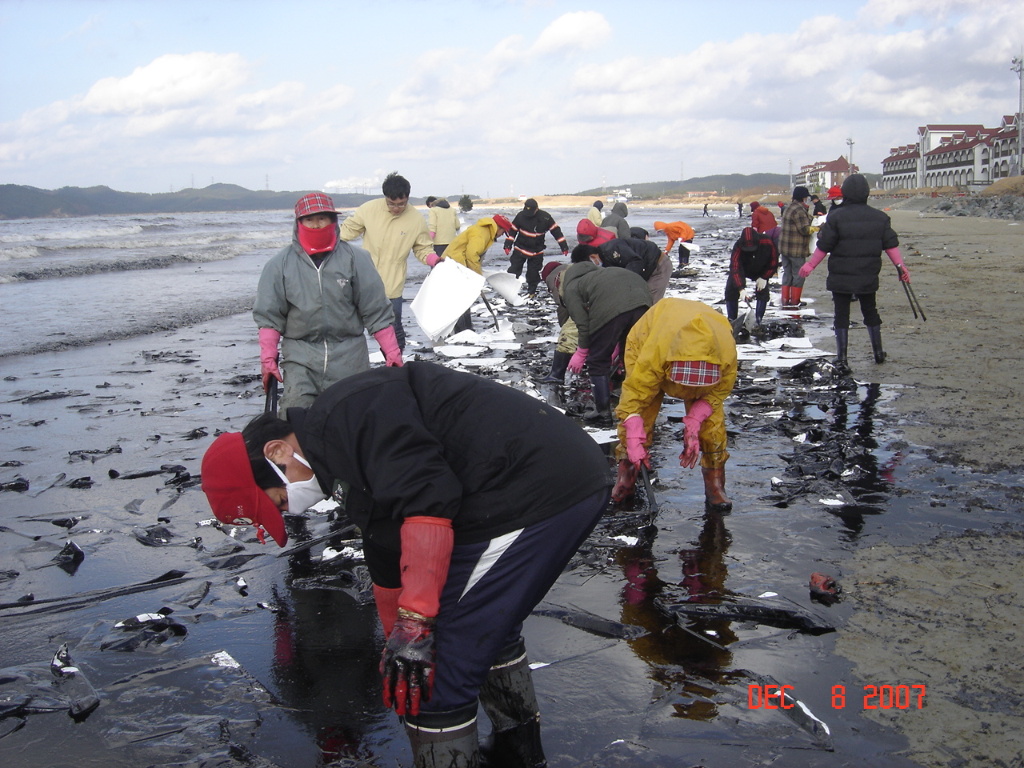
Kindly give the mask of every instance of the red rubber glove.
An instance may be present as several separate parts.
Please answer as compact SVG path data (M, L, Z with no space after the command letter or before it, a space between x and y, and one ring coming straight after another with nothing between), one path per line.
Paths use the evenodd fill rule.
M636 413L627 417L623 422L625 434L625 444L627 456L630 463L637 469L642 463L649 467L649 456L644 444L647 438L642 417Z
M271 376L283 383L283 379L278 366L279 355L278 346L281 336L280 332L271 328L260 328L258 334L260 350L261 374L263 388L265 392L269 391Z
M383 652L380 667L383 683L383 699L385 706L394 708L398 715L419 715L421 701L430 700L436 666L433 627L434 621L399 608L398 617Z
M373 584L373 591L374 598L385 636L390 636L397 619L398 604L401 593L401 588L386 588Z
M683 420L684 428L684 449L679 456L680 467L695 468L700 455L699 434L702 424L712 412L712 406L703 399L696 401L692 404Z
M637 466L633 465L628 459L619 461L617 479L612 491L611 500L617 503L622 501L630 496L634 493L638 471Z
M580 348L579 346L572 356L568 365L568 370L576 374L579 374L585 364L589 352L589 348Z
M900 280L905 283L910 283L909 273L902 259L901 253L898 247L894 247L885 251L896 268L897 268Z
M398 601L398 618L384 648L380 664L383 686L384 706L393 707L399 715L419 713L420 702L430 700L436 666L433 627L440 605L440 594L447 577L454 537L450 519L418 516L405 519L400 532L402 552L400 564L402 576L402 592Z
M403 367L404 363L401 355L401 351L398 345L396 333L393 326L389 326L373 334L376 341L380 344L381 350L384 354L387 367Z

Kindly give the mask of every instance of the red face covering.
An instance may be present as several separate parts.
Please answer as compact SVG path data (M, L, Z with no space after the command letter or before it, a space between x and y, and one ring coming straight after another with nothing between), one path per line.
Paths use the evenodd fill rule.
M337 242L337 226L334 224L318 229L307 227L299 220L298 225L298 241L307 254L312 255L330 252L335 246Z

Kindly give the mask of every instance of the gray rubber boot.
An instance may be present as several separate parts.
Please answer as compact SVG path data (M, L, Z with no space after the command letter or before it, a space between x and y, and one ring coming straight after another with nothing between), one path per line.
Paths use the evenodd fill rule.
M480 702L492 723L493 732L490 744L484 750L484 764L489 768L544 768L547 764L540 737L540 714L524 644L521 637L518 642L505 651L490 671L480 693Z
M884 363L886 359L886 354L882 346L881 334L881 330L880 326L866 326L870 338L875 361L878 364Z
M606 376L590 376L594 401L594 405L585 411L583 418L588 421L609 422L611 418L610 405L610 378Z
M564 384L567 368L572 356L568 353L562 352L556 350L553 355L551 370L545 377L539 380L542 383L547 383Z
M835 362L836 367L844 372L849 370L847 357L848 345L848 328L836 328L834 331L836 339L836 348L837 350Z
M476 703L470 707L447 712L429 713L405 717L404 723L412 751L414 768L480 768L480 753L476 717Z

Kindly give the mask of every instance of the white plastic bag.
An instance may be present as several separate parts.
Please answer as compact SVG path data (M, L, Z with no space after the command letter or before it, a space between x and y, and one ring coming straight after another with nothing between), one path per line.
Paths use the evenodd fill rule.
M449 334L461 315L470 308L479 296L485 282L484 277L451 259L444 259L435 266L424 280L410 307L419 326L432 341L438 341Z

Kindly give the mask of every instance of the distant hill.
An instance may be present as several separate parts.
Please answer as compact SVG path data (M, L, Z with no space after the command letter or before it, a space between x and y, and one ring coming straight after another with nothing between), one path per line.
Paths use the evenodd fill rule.
M600 196L618 189L630 188L634 199L645 199L683 195L689 192L713 191L726 195L733 195L742 191L757 190L768 192L790 192L789 176L785 174L757 173L755 174L723 174L690 178L683 181L668 181L618 184L581 191L575 194ZM880 174L864 174L870 185L874 188L880 180Z
M85 188L67 187L56 190L46 190L20 185L0 185L0 219L122 214L138 214L251 210L272 210L291 209L304 192L253 191L233 184L214 184L202 189L185 189L175 192L154 194L119 192L103 186ZM362 194L331 194L337 207L354 207L376 196Z

